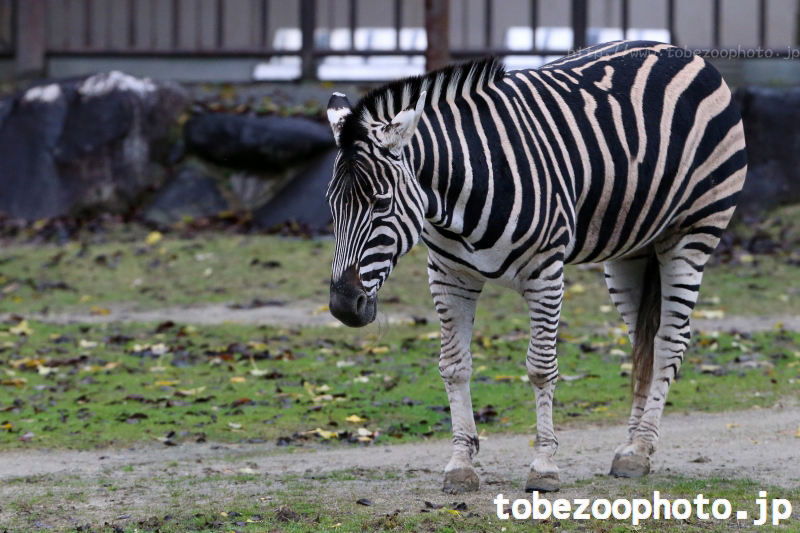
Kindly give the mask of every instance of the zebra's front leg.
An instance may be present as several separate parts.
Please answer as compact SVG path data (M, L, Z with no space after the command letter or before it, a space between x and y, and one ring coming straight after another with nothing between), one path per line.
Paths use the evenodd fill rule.
M559 471L553 459L559 445L553 428L552 409L555 386L558 376L558 367L556 349L557 333L563 295L563 262L558 260L549 263L547 267L527 283L523 293L530 311L530 340L526 361L527 373L535 393L537 420L537 433L534 443L536 454L525 487L526 492L552 492L560 489Z
M473 414L470 387L472 364L470 345L477 301L483 286L483 282L461 274L447 271L430 260L428 265L430 287L441 325L441 347L439 368L449 400L453 434L453 455L445 469L443 491L451 493L457 493L479 490L479 479L472 465L472 459L479 450L479 442Z

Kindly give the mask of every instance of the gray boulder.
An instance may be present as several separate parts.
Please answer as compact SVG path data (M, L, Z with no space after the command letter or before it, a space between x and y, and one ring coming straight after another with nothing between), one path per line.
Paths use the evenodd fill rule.
M785 204L800 202L800 112L800 88L780 89L757 87L748 87L737 90L736 97L741 107L748 155L748 172L737 210L744 212L752 212Z
M326 191L332 176L337 149L333 148L313 160L305 167L283 188L269 201L253 213L253 221L256 226L264 228L269 228L288 221L301 223L316 228L326 227L332 220L331 211L326 199Z
M0 103L0 188L0 211L11 217L29 220L52 217L85 211L124 212L134 206L144 192L157 186L163 178L163 169L156 161L168 154L170 130L188 103L186 94L177 84L152 82L148 79L139 79L114 71L80 79L40 83Z
M187 149L212 162L229 167L241 168L258 172L276 172L287 168L316 155L334 145L334 139L328 126L304 118L272 116L257 116L226 113L207 113L191 117L184 126L184 137Z
M229 208L228 202L217 187L217 182L208 171L198 164L187 164L180 169L175 178L159 191L154 201L144 214L144 219L160 226L169 226L188 216L194 218L216 215Z

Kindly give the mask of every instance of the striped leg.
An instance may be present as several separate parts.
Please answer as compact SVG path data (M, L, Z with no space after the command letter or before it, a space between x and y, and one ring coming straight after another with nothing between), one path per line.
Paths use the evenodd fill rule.
M428 271L430 288L441 325L441 349L439 367L449 401L453 432L453 455L445 469L443 491L453 493L479 490L479 479L472 466L472 459L479 449L479 442L473 414L470 390L470 379L472 371L472 361L470 345L477 301L483 286L483 282L463 274L449 271L429 257Z
M536 454L524 489L529 492L538 491L542 492L557 491L560 486L557 467L553 460L558 444L552 421L552 409L555 386L558 376L558 367L556 349L557 332L564 291L563 282L563 255L547 257L543 264L525 286L523 294L529 307L531 336L526 361L527 373L535 392L537 420L537 433L534 443Z
M660 274L661 301L660 320L654 343L651 387L639 422L629 443L619 450L612 466L612 473L626 477L639 477L649 472L649 457L655 450L658 441L660 421L671 383L678 373L691 336L690 316L696 302L704 267L718 241L718 237L705 233L697 233L674 238L656 245Z
M644 255L638 254L634 256L608 261L604 263L606 283L613 302L627 327L630 340L632 347L636 342L636 326L645 278L645 271L653 251L648 249ZM616 454L630 443L632 439L644 409L650 383L637 380L634 385L632 407L629 422L627 439L617 448Z

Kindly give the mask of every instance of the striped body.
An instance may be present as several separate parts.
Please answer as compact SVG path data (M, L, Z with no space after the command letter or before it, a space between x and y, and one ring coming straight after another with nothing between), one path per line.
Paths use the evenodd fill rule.
M510 72L485 89L426 111L407 151L428 199L423 239L436 254L478 271L487 278L514 283L538 253L565 243L567 263L599 262L641 249L671 226L692 224L691 215L721 197L723 202L714 208L722 210L735 206L735 192L742 187L746 159L739 113L717 71L700 57L668 57L668 52L683 51L664 45L629 43L595 47L577 58L556 62L537 70ZM704 100L702 114L694 121L698 104ZM715 176L732 177L723 184Z
M429 250L429 283L442 327L440 370L451 403L455 452L445 471L445 490L474 490L479 483L470 461L479 448L470 398L471 355L469 351L476 304L484 283L493 282L515 289L524 297L530 310L531 336L526 362L537 403L536 454L526 488L536 491L558 488L558 470L553 461L557 445L550 412L558 373L556 342L563 291L564 263L604 262L609 293L628 327L634 351L634 399L627 438L617 450L611 473L630 477L646 474L658 437L658 425L671 382L677 374L690 337L689 318L697 296L704 266L732 215L746 172L745 141L739 112L720 74L701 58L665 44L646 42L619 42L600 45L534 70L505 73L497 60L480 61L389 84L370 93L351 108L342 94L332 97L328 113L341 152L329 190L336 240L330 310L345 324L357 326L373 321L377 307L375 296L399 258L421 238Z

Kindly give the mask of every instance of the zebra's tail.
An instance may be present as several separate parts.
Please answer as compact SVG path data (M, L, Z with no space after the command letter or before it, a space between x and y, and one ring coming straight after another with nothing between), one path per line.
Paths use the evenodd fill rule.
M635 335L635 346L633 346L632 356L631 388L636 392L636 382L642 383L642 388L638 393L647 395L652 378L654 361L654 342L660 325L661 307L661 280L659 264L656 254L651 254L646 267L637 319Z

